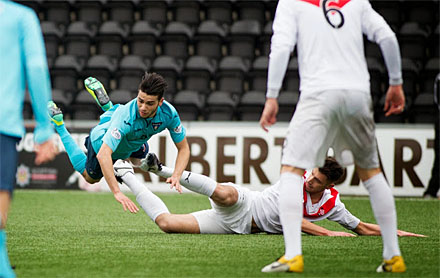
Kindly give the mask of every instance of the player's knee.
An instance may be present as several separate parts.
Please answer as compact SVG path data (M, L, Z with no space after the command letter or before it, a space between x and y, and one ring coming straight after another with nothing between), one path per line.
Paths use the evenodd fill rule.
M221 206L225 206L226 207L234 205L237 202L238 198L238 194L237 190L233 187L232 186L228 186L218 185L213 195L211 198L215 203Z
M99 180L91 178L90 176L86 174L87 175L83 175L85 179L88 183L93 184L99 181Z

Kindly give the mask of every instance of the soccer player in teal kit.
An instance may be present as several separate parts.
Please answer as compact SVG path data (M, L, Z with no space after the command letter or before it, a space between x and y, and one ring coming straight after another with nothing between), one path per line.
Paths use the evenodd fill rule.
M93 77L85 79L85 87L105 112L101 115L99 124L91 130L90 135L86 138L85 145L88 151L87 156L75 143L64 125L62 112L52 100L48 105L49 113L57 131L60 136L70 160L75 170L82 174L85 179L90 183L98 182L103 176L108 184L116 200L123 205L124 210L135 212L139 210L135 204L121 192L113 172L113 163L118 159L129 159L135 165L139 165L148 152L148 146L147 141L155 134L159 133L165 129L169 130L171 137L177 148L178 152L173 175L166 181L181 190L180 177L188 162L190 152L186 137L186 130L181 124L179 116L174 107L163 99L163 95L167 86L163 77L155 73L146 73L143 77L138 89L138 96L124 105L120 104L113 105L101 83Z

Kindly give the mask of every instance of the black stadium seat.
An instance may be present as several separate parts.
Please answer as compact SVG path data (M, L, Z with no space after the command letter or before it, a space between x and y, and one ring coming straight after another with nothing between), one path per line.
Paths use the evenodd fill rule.
M85 90L80 90L77 94L71 106L72 108L72 119L77 120L98 120L99 117L103 112L97 104L91 95Z
M228 37L228 51L229 55L234 56L239 56L249 60L254 60L255 52L257 48L257 39L261 34L261 27L258 21L254 20L242 20L236 22L231 26L230 33Z
M130 49L130 54L137 55L151 59L154 59L156 56L156 48L157 40L161 32L147 21L137 21L132 27L128 40L128 44Z
M242 94L244 90L245 80L246 73L248 72L250 67L248 61L243 60L241 57L228 56L223 58L220 62L217 73L215 78L216 84L216 90L227 91L236 94Z
M134 16L135 6L132 0L107 0L105 6L108 16L108 20L118 22L125 26L131 26L134 21Z
M83 68L84 68L84 62L80 60L75 56L71 55L61 55L56 58L54 65L51 71L51 79L53 88L61 89L68 93L72 94L77 92L78 88L78 81Z
M179 59L186 59L189 55L188 51L191 40L193 35L193 31L189 26L184 23L178 22L170 22L166 27L163 33L160 38L162 47L162 55L172 56Z
M228 26L232 24L233 20L233 2L230 0L205 0L203 3L207 20L213 20L217 22L222 25Z
M164 28L168 22L167 12L168 6L173 0L142 0L139 4L137 9L140 10L142 20L147 21L151 23L160 29Z
M265 92L261 91L249 91L244 93L239 102L237 110L239 119L243 121L259 121L261 114L263 110L266 98L265 96Z
M68 26L66 35L64 38L64 48L65 54L69 54L86 59L88 59L90 55L90 51L94 36L96 35L97 29L94 25L90 25L89 23L81 21L77 21L72 23Z
M223 55L222 50L223 42L226 36L226 30L220 25L216 21L210 20L206 20L200 24L194 37L195 55L205 56L216 59L220 59Z
M116 58L122 57L123 53L123 47L125 39L128 34L128 29L122 26L119 22L113 21L105 21L100 27L98 33L96 37L96 42L97 54L106 55Z
M89 0L76 0L74 4L74 8L77 16L77 20L80 21L87 22L85 23L93 25L96 27L101 24L102 19L101 17L103 9L103 6L104 0L95 0L97 1Z
M173 95L179 90L181 86L178 86L178 81L180 77L183 67L183 62L171 56L160 56L153 60L152 71L157 73L163 76L166 81L168 86L167 93Z
M110 81L113 75L117 68L117 63L116 59L103 55L95 55L90 57L82 74L82 80L90 76L96 77L106 88L110 88Z
M53 59L57 57L59 53L59 47L61 43L61 38L63 37L64 33L54 22L47 21L43 21L42 23L41 21L41 28L43 35L45 43L46 53L47 57L49 57Z
M184 90L186 91L180 91L176 93L173 100L173 104L177 110L182 121L193 121L197 120L202 113L202 109L204 106L205 99L203 95L196 91Z
M60 0L46 0L41 2L40 6L41 10L44 14L44 20L52 22L59 26L63 29L70 23L70 12L71 10L70 1Z
M236 107L238 102L238 98L234 97L230 92L218 91L214 91L208 95L206 102L205 115L204 119L208 121L230 121L234 120L235 112Z
M119 68L115 74L115 78L117 83L117 88L120 89L127 90L133 92L137 92L139 84L141 80L144 73L149 71L151 65L149 60L144 60L141 56L131 55L127 55L122 58L119 64Z
M188 59L185 65L182 75L183 88L186 90L194 90L206 94L211 91L210 84L216 70L216 63L207 57L201 56L193 56Z
M192 27L199 25L200 21L200 9L201 11L200 1L196 0L174 0L171 5L171 9L173 16L174 21L181 22L186 24Z
M267 82L268 62L269 60L267 56L261 56L257 58L256 58L253 63L252 68L248 75L249 79L249 86L250 90L262 91L266 91L267 87Z

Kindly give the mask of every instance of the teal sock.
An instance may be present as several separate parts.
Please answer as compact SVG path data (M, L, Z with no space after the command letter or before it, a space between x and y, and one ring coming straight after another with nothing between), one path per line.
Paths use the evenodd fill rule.
M11 267L10 264L7 251L6 244L6 234L4 230L0 228L0 277L10 278L14 278L15 276L14 272Z
M55 128L60 137L63 144L70 160L73 166L73 168L81 174L84 172L87 158L85 154L75 142L66 128L64 124L63 125L57 126Z

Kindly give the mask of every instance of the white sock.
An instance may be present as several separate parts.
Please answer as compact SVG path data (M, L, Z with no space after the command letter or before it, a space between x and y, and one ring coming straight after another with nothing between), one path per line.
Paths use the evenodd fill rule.
M136 178L134 174L129 172L125 174L122 178L123 182L128 186L135 195L138 203L150 218L155 222L155 219L160 215L164 213L169 213L168 209L162 200L154 194L141 182Z
M382 172L374 176L363 183L368 191L370 196L370 201L376 221L380 227L383 244L383 258L387 260L391 259L394 256L400 256L400 251L398 243L397 230L397 220L394 199L392 192Z
M283 230L285 245L285 255L286 259L291 259L296 256L302 254L301 241L301 226L303 214L303 209L302 200L303 196L302 177L296 174L286 172L281 174L280 180L279 205L280 218Z
M181 185L194 192L205 195L211 197L217 185L216 181L206 176L187 171L183 171L180 181ZM162 165L162 170L157 173L160 176L166 178L171 177L174 169Z

